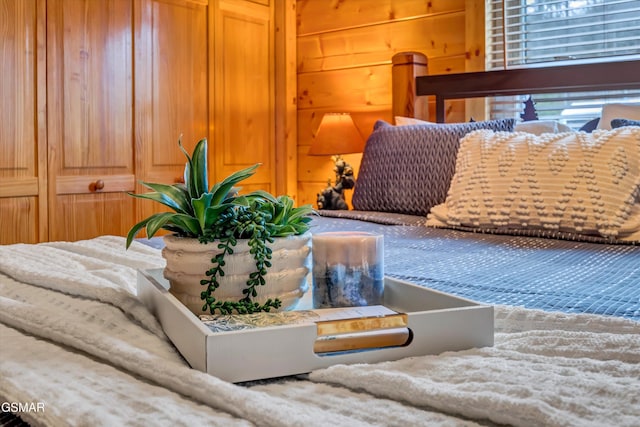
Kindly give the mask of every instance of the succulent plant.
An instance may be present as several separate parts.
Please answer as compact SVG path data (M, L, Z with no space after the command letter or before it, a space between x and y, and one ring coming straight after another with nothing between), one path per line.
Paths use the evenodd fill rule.
M178 140L178 144L187 158L184 174L184 182L171 185L141 182L146 187L153 191L145 194L130 194L135 197L152 200L170 208L173 212L156 213L135 224L128 233L126 243L127 249L142 228L146 230L147 237L151 238L161 229L167 230L179 236L198 238L201 243L216 243L221 252L211 260L212 265L205 273L201 284L206 287L201 296L204 302L203 311L208 309L212 315L217 311L227 314L232 312L249 313L279 308L281 304L278 299L268 300L261 305L251 299L257 297L257 287L265 284L264 277L271 266L271 250L269 246L274 238L303 234L309 230L310 216L313 210L310 204L295 208L293 199L285 195L276 197L265 191L254 191L244 195L239 194L236 185L254 174L259 164L238 171L209 187L208 181L207 140L201 139L190 156ZM225 256L232 253L238 239L248 239L257 269L249 275L243 298L239 301L218 301L213 295L220 284L218 279L224 275Z

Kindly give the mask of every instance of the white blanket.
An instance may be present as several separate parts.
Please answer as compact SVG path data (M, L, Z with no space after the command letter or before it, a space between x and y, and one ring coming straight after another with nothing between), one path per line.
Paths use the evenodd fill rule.
M0 402L41 403L43 410L19 413L22 418L36 425L183 425L338 426L489 425L493 423L527 426L603 425L640 426L640 323L617 318L542 312L510 307L496 307L496 344L492 347L369 365L339 365L298 377L234 385L190 368L163 334L156 320L135 297L136 268L158 268L164 264L157 250L136 243L126 252L122 237L103 237L81 242L0 246Z

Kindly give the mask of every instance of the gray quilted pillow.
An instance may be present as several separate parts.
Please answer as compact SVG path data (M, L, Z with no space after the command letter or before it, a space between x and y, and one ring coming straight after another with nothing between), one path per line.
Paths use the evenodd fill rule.
M455 170L456 158L460 140L466 134L474 130L487 129L498 131L513 131L516 119L501 119L503 120L450 124L394 126L379 120L374 127L374 131L368 138L363 155L357 181L352 198L353 206L355 210L389 212L416 215L426 215L432 207L444 202Z

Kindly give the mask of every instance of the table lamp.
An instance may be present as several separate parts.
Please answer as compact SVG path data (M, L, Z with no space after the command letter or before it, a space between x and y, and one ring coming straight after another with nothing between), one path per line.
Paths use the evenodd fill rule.
M365 143L362 136L356 127L349 113L326 113L323 117L315 137L309 150L308 154L314 156L331 156L334 162L335 184L332 186L330 178L326 188L319 194L317 199L318 209L335 210L348 210L344 195L344 190L351 189L355 186L355 180L353 168L340 156L344 154L359 153L363 151Z

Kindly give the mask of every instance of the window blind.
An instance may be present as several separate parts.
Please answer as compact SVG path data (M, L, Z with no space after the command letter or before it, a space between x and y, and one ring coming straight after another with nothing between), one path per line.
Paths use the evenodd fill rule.
M487 0L487 69L492 70L617 60L640 59L640 0ZM573 127L578 127L590 118L599 117L602 103L613 102L640 103L640 91L535 95L534 100L539 118L558 120ZM492 117L515 117L522 109L522 101L528 97L504 97L488 100Z

